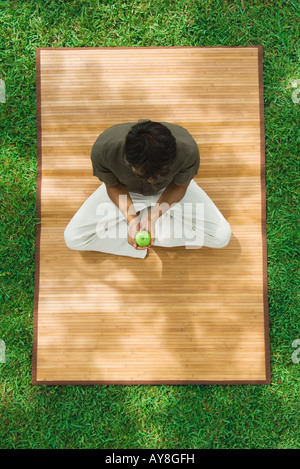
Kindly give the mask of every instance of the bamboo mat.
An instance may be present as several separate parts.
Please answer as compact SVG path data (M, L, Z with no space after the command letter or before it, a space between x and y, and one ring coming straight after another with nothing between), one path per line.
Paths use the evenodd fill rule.
M238 47L220 47L88 48L37 48L36 54L37 118L38 146L37 213L36 255L32 384L270 384L268 321L266 208L262 46ZM220 249L204 247L196 249L153 247L144 260L90 251L73 251L64 243L64 229L75 213L101 183L92 174L90 155L91 148L98 135L110 126L124 122L136 122L143 118L179 124L190 132L199 146L201 162L196 181L214 202L231 226L232 236L228 246Z

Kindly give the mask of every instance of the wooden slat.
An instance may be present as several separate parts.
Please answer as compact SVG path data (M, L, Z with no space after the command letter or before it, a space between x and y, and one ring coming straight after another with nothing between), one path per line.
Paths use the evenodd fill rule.
M42 222L37 235L36 277L34 317L33 383L79 383L153 384L218 383L266 383L270 380L269 369L265 218L264 165L262 121L262 49L254 47L115 48L42 48L37 50L37 93L39 161L37 210ZM85 200L100 186L92 173L90 150L98 135L112 125L122 122L135 122L142 118L175 123L187 129L193 136L199 147L201 160L199 172L195 180L209 195L232 226L232 238L224 249L150 248L144 260L90 251L72 251L65 245L63 234L66 225Z

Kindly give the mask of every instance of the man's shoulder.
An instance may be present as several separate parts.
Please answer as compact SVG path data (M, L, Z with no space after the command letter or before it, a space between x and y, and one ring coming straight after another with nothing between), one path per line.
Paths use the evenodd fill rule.
M131 128L133 126L137 123L135 122L128 122L126 123L121 123L109 126L101 132L97 138L95 143L102 144L109 143L113 142L117 140L124 139ZM189 133L187 129L177 124L166 122L161 122L161 124L165 125L172 133L176 139L184 144L188 145L194 142L193 136ZM146 119L139 119L138 123L148 120Z
M190 151L194 150L197 145L195 140L190 132L185 128L177 124L166 122L160 122L164 125L169 128L169 129L175 138L178 146L180 150L185 151Z
M108 145L112 145L116 142L121 141L119 140L124 140L133 123L119 123L121 124L116 124L108 127L101 132L97 138L95 142L96 145L103 146Z
M100 160L104 162L109 161L119 161L123 154L126 136L131 127L134 123L122 123L107 127L101 132L95 141L92 147L91 158L98 161Z
M136 124L136 122L127 122L113 125L106 128L100 133L93 145L93 157L97 159L102 158L111 160L120 157L124 150L125 140L128 133L132 126ZM177 150L177 159L186 159L187 154L194 154L198 152L197 144L189 131L185 128L175 123L161 122L164 125L169 129L176 140ZM148 119L141 119L137 122L139 123Z
M176 158L176 165L184 165L188 161L192 160L196 161L200 161L200 155L197 143L191 133L185 128L177 124L170 123L166 122L160 122L164 125L169 128L176 140L177 153Z

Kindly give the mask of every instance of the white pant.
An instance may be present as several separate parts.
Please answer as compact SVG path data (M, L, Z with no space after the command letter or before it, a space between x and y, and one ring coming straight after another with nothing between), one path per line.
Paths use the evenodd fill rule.
M231 236L231 227L214 203L195 181L191 180L184 197L176 204L168 209L155 223L155 241L153 245L167 247L184 246L188 249L204 247L221 248L227 245ZM64 232L64 238L67 245L70 249L79 250L95 251L139 258L145 258L148 249L140 250L136 249L128 243L128 222L117 206L112 202L107 193L104 182L83 204L71 219ZM156 203L164 189L151 196L145 196L139 193L129 192L136 212L140 210L139 219Z

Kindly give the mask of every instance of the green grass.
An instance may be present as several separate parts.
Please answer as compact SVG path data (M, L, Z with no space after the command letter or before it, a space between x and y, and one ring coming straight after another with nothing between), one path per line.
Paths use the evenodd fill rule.
M292 82L299 79L299 34L296 1L159 1L64 1L3 0L0 7L1 68L0 76L6 83L6 102L1 105L0 193L1 237L1 322L0 339L6 340L7 362L0 365L0 448L150 448L154 449L239 448L299 448L299 365L292 361L292 341L300 337L299 326L297 227L299 194L299 164L297 160L297 122L300 104L292 102ZM142 386L31 386L31 371L36 219L35 215L37 169L35 58L36 47L129 46L211 46L220 45L241 46L261 44L264 49L264 84L266 144L268 273L272 384L268 386L191 386Z

